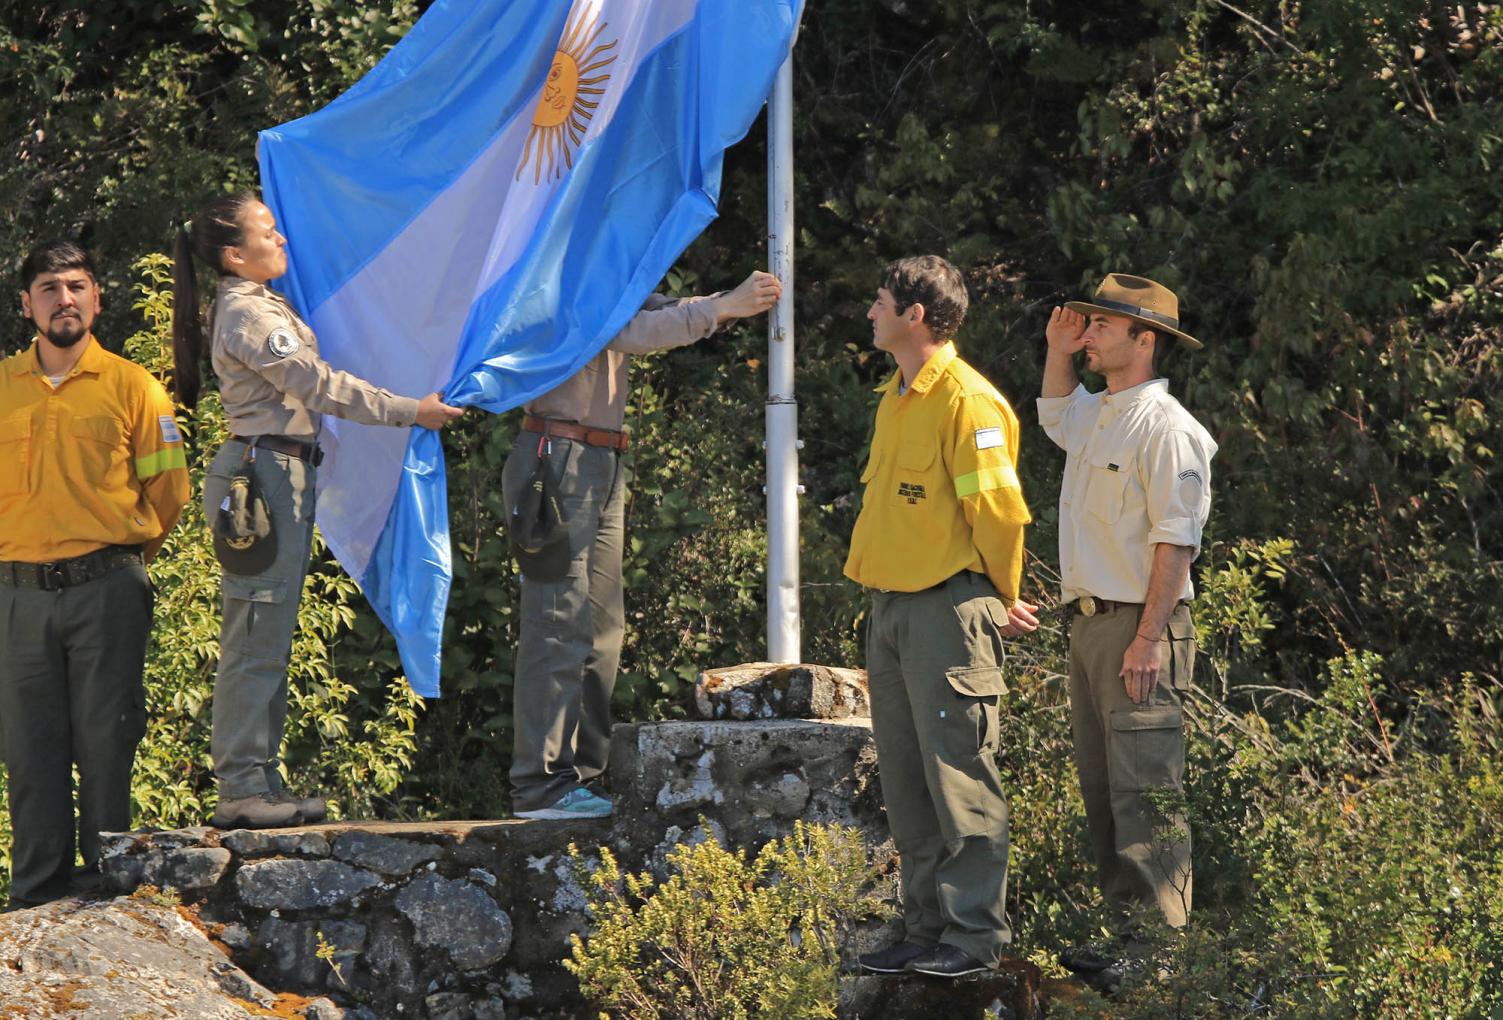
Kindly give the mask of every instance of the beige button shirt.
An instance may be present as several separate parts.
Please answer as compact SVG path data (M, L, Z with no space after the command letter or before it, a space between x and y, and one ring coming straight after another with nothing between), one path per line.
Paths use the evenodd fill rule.
M654 293L620 333L575 375L547 393L525 405L526 412L535 416L574 422L588 427L622 431L629 388L629 356L688 345L710 336L716 329L717 319L711 297L691 297L676 301Z
M323 413L370 425L411 426L416 422L418 400L392 393L349 373L332 368L319 357L316 336L283 297L268 288L234 275L220 279L212 315L212 364L220 383L221 397L233 434L246 437L266 434L283 435L307 441L317 440Z
M1089 392L1079 385L1068 397L1037 399L1039 420L1049 437L1067 453L1059 505L1059 533L1063 599L1066 603L1086 594L1131 604L1146 600L1155 544L1166 543L1198 550L1210 507L1210 462L1218 447L1207 431L1169 394L1167 380L1155 379L1115 394ZM1188 580L1180 598L1193 598L1193 587Z

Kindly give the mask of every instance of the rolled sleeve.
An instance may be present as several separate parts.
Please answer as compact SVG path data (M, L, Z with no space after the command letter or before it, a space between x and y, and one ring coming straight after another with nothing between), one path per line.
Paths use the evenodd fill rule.
M1190 432L1175 429L1167 432L1146 448L1144 466L1147 477L1146 506L1150 528L1147 538L1149 544L1168 544L1192 548L1198 556L1204 526L1208 518L1210 501L1210 456Z
M1086 390L1081 383L1068 396L1053 398L1041 397L1036 400L1039 422L1053 443L1068 451L1083 445L1087 437L1080 435L1083 428L1089 428L1090 420L1094 420L1094 411L1099 409L1099 396Z
M711 335L718 326L712 297L693 297L676 300L653 294L645 305L607 345L612 350L628 354L640 354L693 344Z

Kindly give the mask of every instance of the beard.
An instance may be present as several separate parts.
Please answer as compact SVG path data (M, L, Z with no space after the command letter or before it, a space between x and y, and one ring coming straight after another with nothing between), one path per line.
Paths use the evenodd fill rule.
M66 316L53 319L43 333L54 346L61 348L68 348L76 344L89 334L89 328L80 317Z

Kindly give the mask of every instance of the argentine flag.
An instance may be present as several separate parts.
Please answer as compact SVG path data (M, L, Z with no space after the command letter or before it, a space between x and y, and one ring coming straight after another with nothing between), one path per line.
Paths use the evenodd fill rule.
M804 0L437 0L374 70L320 112L260 133L259 151L264 197L289 240L290 271L278 284L316 332L327 361L404 395L443 391L448 402L501 412L543 394L574 374L626 324L684 249L716 215L723 151L747 133L791 47ZM451 576L445 468L439 436L430 430L368 427L326 417L317 519L325 539L396 638L409 682L423 696L439 695L440 642Z

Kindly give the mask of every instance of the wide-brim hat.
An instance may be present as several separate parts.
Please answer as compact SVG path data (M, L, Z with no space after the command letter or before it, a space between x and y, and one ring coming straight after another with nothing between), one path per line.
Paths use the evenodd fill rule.
M1067 302L1065 307L1088 316L1094 312L1127 316L1154 329L1168 332L1190 348L1201 349L1203 344L1180 328L1178 298L1171 290L1149 279L1131 275L1114 273L1108 275L1098 288L1092 300Z

